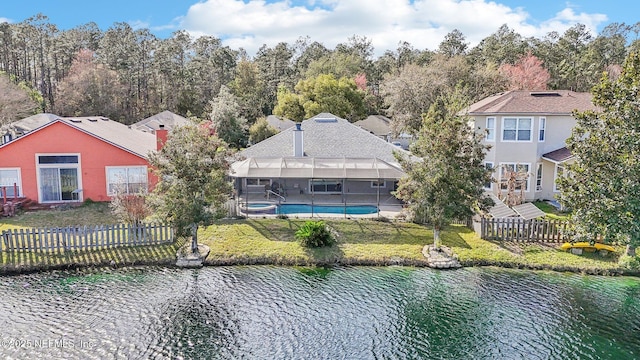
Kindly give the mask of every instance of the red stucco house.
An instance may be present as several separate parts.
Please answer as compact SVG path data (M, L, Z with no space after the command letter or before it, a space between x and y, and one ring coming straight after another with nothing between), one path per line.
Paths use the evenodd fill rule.
M141 188L150 189L156 183L155 178L149 172L148 154L157 149L159 140L166 140L166 130L160 130L155 134L132 129L125 125L103 117L64 118L49 114L39 114L20 121L27 129L24 134L0 145L0 187L5 187L7 197L22 197L41 204L73 202L80 202L89 199L96 201L108 201L118 188L127 193L137 193Z

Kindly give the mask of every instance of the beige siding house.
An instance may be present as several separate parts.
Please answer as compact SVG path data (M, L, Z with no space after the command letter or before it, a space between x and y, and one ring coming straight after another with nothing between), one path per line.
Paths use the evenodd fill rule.
M486 166L494 169L494 178L496 182L487 185L487 189L496 195L506 191L506 173L510 170L521 170L529 175L523 183L525 200L554 199L557 192L554 180L564 173L564 165L573 158L565 146L565 142L577 121L572 115L573 111L597 110L592 103L590 93L581 93L565 90L553 91L510 91L497 94L480 101L470 106L467 113L474 120L476 129L486 134L484 142L492 146L485 159ZM515 189L521 191L521 185Z

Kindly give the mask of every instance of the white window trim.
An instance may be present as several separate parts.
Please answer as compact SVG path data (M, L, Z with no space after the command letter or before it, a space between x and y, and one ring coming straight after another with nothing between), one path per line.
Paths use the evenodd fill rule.
M244 187L246 188L248 186L260 186L258 185L248 185L247 180L250 179L266 180L270 181L269 182L268 186L270 187L272 185L273 181L273 179L269 178L245 178L243 179L244 183Z
M371 188L377 189L381 189L386 188L386 181L384 180L379 181L377 180L372 180L370 184ZM375 183L382 184L377 186L376 187Z
M555 164L554 173L554 182L553 191L556 192L560 192L560 188L559 190L557 183L558 175L558 168L562 168L563 169L563 173L562 176L566 176L566 167L562 165L558 164Z
M515 169L517 165L527 166L529 175L527 178L526 187L524 191L526 193L530 192L531 186L530 182L532 177L531 174L531 163L515 162L500 162L499 165L498 171L499 177L499 185L502 184L501 178L502 176L502 167L505 165L514 165L514 169ZM502 189L500 185L499 187L502 192L507 191L506 189Z
M538 138L538 142L545 142L546 138L546 133L547 135L546 128L546 117L540 117L539 120ZM542 135L542 139L540 139L541 136L539 135Z
M533 141L534 119L530 117L505 116L507 117L502 117L501 126L501 141L504 142L521 142L519 143L527 142L531 142ZM516 133L515 140L505 140L504 137L504 133L505 129L504 125L505 119L516 119L516 130L515 128ZM531 126L529 130L530 130L530 139L528 140L518 140L518 131L520 130L518 126L519 124L519 120L523 120L521 119L529 119L530 121Z
M77 169L78 189L82 189L82 166L81 168L82 161L80 153L35 153L36 175L36 183L39 203L51 203L80 202L84 201L83 196L83 191L79 191L77 200L44 201L42 201L43 197L41 190L40 177L40 169L44 168ZM78 164L71 163L63 164L39 164L39 156L78 156Z
M536 178L536 185L535 192L541 192L542 190L542 185L544 177L544 168L542 163L537 163L536 166L536 174L535 172ZM540 179L540 184L538 187L538 168L540 171L540 176L539 181Z
M495 142L496 134L496 124L497 120L496 117L487 117L485 121L485 128L487 132L485 134L485 141L490 142ZM493 121L493 127L489 129L489 120L492 119ZM487 130L493 130L493 138L489 138L489 131Z
M106 192L108 196L113 196L116 194L114 193L109 191L109 169L123 169L140 168L144 168L146 173L147 173L146 179L147 189L148 191L149 181L148 174L149 168L145 165L129 165L125 166L105 166L105 178ZM127 178L127 182L128 184L128 180Z
M327 180L331 180L331 183L335 183L337 186L339 183L341 190L342 188L342 181L337 179L309 179L308 182L308 193L311 194L311 193L318 194L341 194L343 190L337 191L313 191L313 183L314 181Z
M5 168L0 168L0 170L4 170L9 171L13 170L17 171L17 185L19 190L18 193L18 197L23 197L24 195L24 191L22 186L21 169L20 167L7 167ZM0 196L2 196L2 193L0 188Z
M489 161L485 161L484 164L486 170L487 163L491 165L492 175L492 179L493 181L493 172L495 172L495 169L494 162ZM492 191L493 189L493 183L495 182L491 181L489 187L484 187L483 185L483 189Z

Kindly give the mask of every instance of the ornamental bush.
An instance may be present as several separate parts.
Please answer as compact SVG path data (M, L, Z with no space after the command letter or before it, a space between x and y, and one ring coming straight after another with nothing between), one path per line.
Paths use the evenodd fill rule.
M334 244L335 240L331 233L323 221L306 221L300 229L296 231L295 235L302 246L310 248L315 248L319 247L330 246Z

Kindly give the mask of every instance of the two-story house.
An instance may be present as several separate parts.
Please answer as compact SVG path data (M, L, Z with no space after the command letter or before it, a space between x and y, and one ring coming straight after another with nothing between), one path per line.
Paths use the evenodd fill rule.
M525 91L520 90L500 93L482 100L470 106L467 113L475 122L475 128L486 134L483 142L491 146L486 156L484 165L493 169L496 182L486 185L487 190L495 194L503 193L507 190L506 177L509 172L518 171L527 176L521 176L516 189L519 193L523 185L524 200L553 199L558 192L554 179L564 174L564 166L572 157L565 144L577 120L572 116L573 111L596 110L590 93L582 93L565 90L543 91Z

